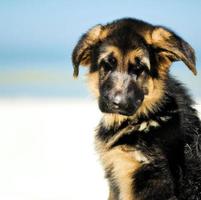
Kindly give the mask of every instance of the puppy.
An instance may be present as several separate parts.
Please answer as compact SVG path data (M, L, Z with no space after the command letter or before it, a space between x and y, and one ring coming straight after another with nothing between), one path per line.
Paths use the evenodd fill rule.
M195 58L195 54L193 49L187 42L170 30L162 26L154 26L148 23L135 19L128 18L126 19L121 19L105 25L97 25L83 35L74 49L72 56L72 60L74 67L74 77L78 77L79 65L88 66L89 71L88 76L89 85L97 98L100 110L103 112L103 117L96 131L96 148L100 157L110 189L109 200L201 200L201 124L196 111L193 107L193 101L183 86L169 74L169 69L173 61L183 61L188 68L196 75Z

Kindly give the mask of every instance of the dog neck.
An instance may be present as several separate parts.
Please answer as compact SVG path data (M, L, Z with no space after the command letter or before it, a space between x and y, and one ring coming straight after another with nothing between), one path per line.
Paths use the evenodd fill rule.
M112 124L110 122L109 127L107 121L104 120L111 119L107 117L112 117L112 120L115 116L104 116L97 130L97 136L100 140L105 142L107 144L107 148L109 149L115 146L117 141L125 135L130 135L138 133L149 133L149 132L159 128L165 123L169 123L171 121L177 121L181 112L177 105L172 97L169 97L169 101L167 101L165 105L163 105L159 111L154 113L150 113L149 116L143 115L133 118L126 117L122 116L115 121L113 119Z

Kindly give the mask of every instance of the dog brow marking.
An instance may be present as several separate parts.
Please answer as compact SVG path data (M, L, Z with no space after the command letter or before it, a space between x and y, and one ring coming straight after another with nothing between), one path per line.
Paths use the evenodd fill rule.
M150 70L150 65L149 56L148 52L147 52L142 49L138 48L129 52L128 53L125 58L125 62L128 66L128 63L132 63L135 64L135 58L140 58L142 63L145 64Z
M98 62L100 65L101 60L104 59L112 53L117 60L120 65L121 63L122 58L121 53L118 47L114 46L110 45L112 46L108 46L104 47L99 51L103 52L101 53L99 59L98 57Z

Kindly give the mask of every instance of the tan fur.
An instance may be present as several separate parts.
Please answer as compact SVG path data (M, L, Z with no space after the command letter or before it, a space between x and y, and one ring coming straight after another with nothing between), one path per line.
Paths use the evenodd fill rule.
M157 55L160 57L159 69L158 72L160 76L162 79L166 79L167 75L167 73L172 63L166 54L166 52L162 52Z
M78 51L76 53L76 59L78 59L83 53L84 51L84 55L81 60L80 64L83 66L89 66L91 64L90 51L87 50L89 46L93 45L99 41L104 40L102 39L106 38L109 33L108 30L101 25L98 25L92 28L88 31L85 39L80 46Z
M153 120L149 120L151 121L145 121L141 123L139 128L138 131L148 132L150 129L150 127L159 127L160 126L158 122Z
M156 27L153 31L147 30L147 32L144 32L143 35L148 44L155 45L153 46L157 47L167 50L163 52L163 56L160 57L163 58L161 57L165 58L166 55L166 61L169 60L167 66L165 62L166 68L168 67L169 68L172 62L171 63L169 59L167 59L168 57L172 57L175 60L182 60L193 73L195 76L197 73L197 72L194 61L190 61L179 49L173 40L172 42L168 41L171 40L172 33L165 29L161 27L157 28ZM194 52L193 48L189 45L188 46L189 50L192 52Z
M152 36L152 30L148 29L149 30L144 30L144 31L139 33L146 41L147 43L151 45L153 43Z
M134 174L136 170L140 168L142 164L139 161L139 154L134 152L136 151L135 150L131 151L126 149L126 146L122 148L123 147L117 147L110 149L109 150L106 146L108 145L102 143L99 141L97 141L96 145L98 152L99 152L101 161L106 171L110 166L113 166L113 170L112 172L115 179L118 185L120 192L120 199L123 200L136 200L133 196L133 185L132 187L133 179L133 174Z
M89 30L88 33L88 40L92 42L97 42L99 39L100 41L105 39L108 36L110 32L110 30L104 26L100 25L96 25L96 26Z
M103 29L102 25L98 25L96 26L91 29L90 30L88 33L88 40L93 41L97 41L97 38L98 40L101 36Z
M161 28L155 28L152 32L151 30L147 30L147 32L143 35L145 39L148 44L153 45L157 47L163 47L161 48L167 47L168 43L167 42L169 38L170 38L172 34L168 31L160 27ZM167 51L162 51L164 52L158 53L159 60L160 58L159 69L159 75L164 79L166 76L170 66L172 62L169 60L168 55L171 54Z
M109 127L114 125L115 124L119 125L124 121L127 119L128 119L128 117L123 115L117 114L104 113L103 116L103 122L105 127Z
M111 192L111 188L109 192L109 196L108 200L116 200L114 195L112 191Z
M100 63L102 59L106 58L106 57L112 53L113 53L113 56L117 59L118 65L122 65L122 56L121 52L119 48L112 45L111 46L103 47L105 48L100 50L104 52L100 55L100 56L98 60L98 63Z
M154 79L150 77L148 83L149 94L145 96L144 100L143 100L142 104L137 111L135 115L138 116L142 114L147 115L149 111L153 112L157 109L160 104L160 103L164 103L162 101L164 93L165 88L163 80Z
M152 32L152 43L155 44L160 43L160 45L163 45L164 42L170 38L172 34L168 31L160 27L160 28L153 29L155 30Z
M98 72L94 72L92 73L88 73L86 77L87 77L87 82L90 89L93 95L97 98L99 97L99 90L98 86L99 82L99 74Z
M133 50L127 53L125 60L125 63L128 64L129 62L133 64L135 64L135 58L141 58L142 63L146 64L150 70L150 64L148 54L148 52L146 52L143 50L139 48L134 50Z
M164 40L168 39L171 35L171 33L161 27L157 28L152 29L154 30L147 29L142 32L139 33L140 35L144 37L144 38L148 44L155 44L159 42L164 42Z
M135 64L135 58L138 58L136 57L141 58L143 55L144 57L144 51L142 49L138 48L133 50L132 50L128 52L124 58L125 62L124 60L126 66L127 66L129 62L133 64ZM123 69L126 70L128 69Z

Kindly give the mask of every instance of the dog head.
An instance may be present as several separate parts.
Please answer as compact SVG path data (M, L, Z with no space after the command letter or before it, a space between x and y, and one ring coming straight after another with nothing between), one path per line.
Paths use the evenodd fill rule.
M168 76L168 71L173 61L183 61L192 72L196 75L195 60L195 56L194 51L191 46L180 37L173 32L161 26L156 26L134 19L121 19L106 25L98 25L94 27L81 37L73 52L72 59L74 67L74 76L77 77L80 65L89 67L89 75L88 73L89 82L98 99L100 109L102 112L126 116L132 116L137 113L142 113L147 114L149 111L153 111L161 101L165 90L165 81Z

